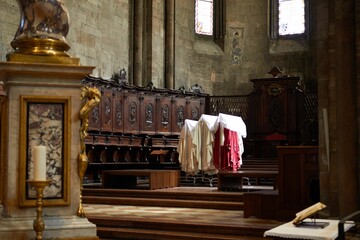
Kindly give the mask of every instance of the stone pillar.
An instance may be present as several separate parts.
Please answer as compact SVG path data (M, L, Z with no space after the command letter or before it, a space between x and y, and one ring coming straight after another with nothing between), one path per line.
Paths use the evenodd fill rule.
M175 77L175 0L166 0L165 3L165 15L166 13L165 22L165 88L172 89L174 88L175 84L174 85Z
M78 158L80 151L80 123L79 112L81 104L80 94L81 80L92 72L93 67L57 64L28 63L0 62L0 82L4 83L5 93L2 97L4 105L2 109L1 130L1 148L0 177L2 181L2 210L0 218L0 239L32 239L36 236L33 227L33 222L36 217L35 198L30 196L31 189L26 184L32 173L31 147L35 138L44 142L51 142L59 138L59 143L63 148L56 164L48 162L48 168L51 163L50 170L58 169L57 178L52 180L54 184L47 191L58 193L52 199L44 197L43 213L45 228L42 236L46 239L73 239L77 238L86 239L98 239L96 235L96 226L85 218L77 216L81 183L78 174ZM39 103L43 104L41 110L30 112L30 106L36 107ZM61 105L62 113L51 111L52 107L57 107L57 103ZM51 159L52 150L48 151L47 159ZM27 125L30 123L37 123L38 125ZM35 135L29 135L31 129ZM60 179L60 184L55 180ZM35 114L30 117L31 112Z
M339 216L343 217L359 209L359 185L358 178L359 174L357 149L358 143L357 96L356 71L356 61L355 41L356 37L355 16L355 0L343 0L341 1L335 1L335 38L336 60L336 98L337 152L337 175L339 195Z
M146 67L144 59L144 49L145 27L145 4L144 0L136 0L138 1L134 1L134 36L133 40L134 52L134 58L133 63L134 61L133 76L133 84L139 86L143 85L142 84L144 72L145 67Z
M356 46L359 46L360 39L355 35L358 30L355 23L355 12L356 0L344 0L340 1L332 0L321 0L316 2L315 13L316 29L312 32L316 33L317 53L317 68L319 107L320 184L321 200L328 207L323 211L330 217L340 218L359 208L359 148L358 136L359 132L358 121L358 111L360 104L357 92L358 87L359 72L356 67ZM327 154L325 135L328 131L329 150ZM323 109L327 109L327 119L324 118ZM329 124L326 130L325 126L326 119Z

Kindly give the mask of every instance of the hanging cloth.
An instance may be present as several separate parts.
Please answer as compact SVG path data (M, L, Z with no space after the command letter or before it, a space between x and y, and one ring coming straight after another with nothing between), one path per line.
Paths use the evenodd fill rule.
M198 121L186 119L183 126L180 134L179 143L177 149L178 154L179 152L179 161L181 165L181 170L189 174L197 174L199 171L199 167L200 153L197 148L201 145L200 138Z
M243 138L246 138L247 134L246 130L246 126L241 117L225 114L220 113L218 117L218 128L215 133L214 152L214 163L216 168L220 170L238 170L242 163L242 154L244 151L243 142Z
M218 128L214 125L218 124L218 120L217 122L218 117L217 116L202 114L199 120L199 125L201 137L201 143L199 149L200 153L201 151L200 170L201 170L208 174L216 174L217 170L214 164L213 154L213 150L215 138L215 129Z

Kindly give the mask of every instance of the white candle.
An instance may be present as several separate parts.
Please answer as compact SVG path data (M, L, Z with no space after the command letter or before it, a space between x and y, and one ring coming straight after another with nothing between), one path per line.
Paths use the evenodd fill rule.
M34 163L33 180L38 181L46 181L46 146L35 146L33 152L34 156L33 161L34 159L33 165Z

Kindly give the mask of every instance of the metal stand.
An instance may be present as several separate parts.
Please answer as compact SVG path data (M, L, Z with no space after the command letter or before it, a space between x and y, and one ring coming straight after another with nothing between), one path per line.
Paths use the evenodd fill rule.
M43 239L42 235L43 231L45 228L45 224L42 217L43 194L43 189L47 186L48 186L51 181L47 180L48 181L43 181L29 180L28 182L31 186L35 187L37 195L36 205L37 207L37 216L33 223L33 228L36 233L36 240L41 240Z

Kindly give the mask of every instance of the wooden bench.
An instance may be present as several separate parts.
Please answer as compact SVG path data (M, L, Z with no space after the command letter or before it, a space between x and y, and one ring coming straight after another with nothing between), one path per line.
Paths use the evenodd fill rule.
M245 177L252 178L250 177L258 178L265 177L272 178L274 179L273 184L273 189L278 189L278 180L277 182L278 175L278 171L276 170L240 170L236 171L222 171L218 172L218 190L221 191L227 191L242 190L243 182L243 178Z
M180 170L166 170L144 169L130 169L126 170L102 170L102 188L134 188L138 185L138 181L139 177L143 177L148 178L148 189L152 190L156 189L176 187L180 185Z

